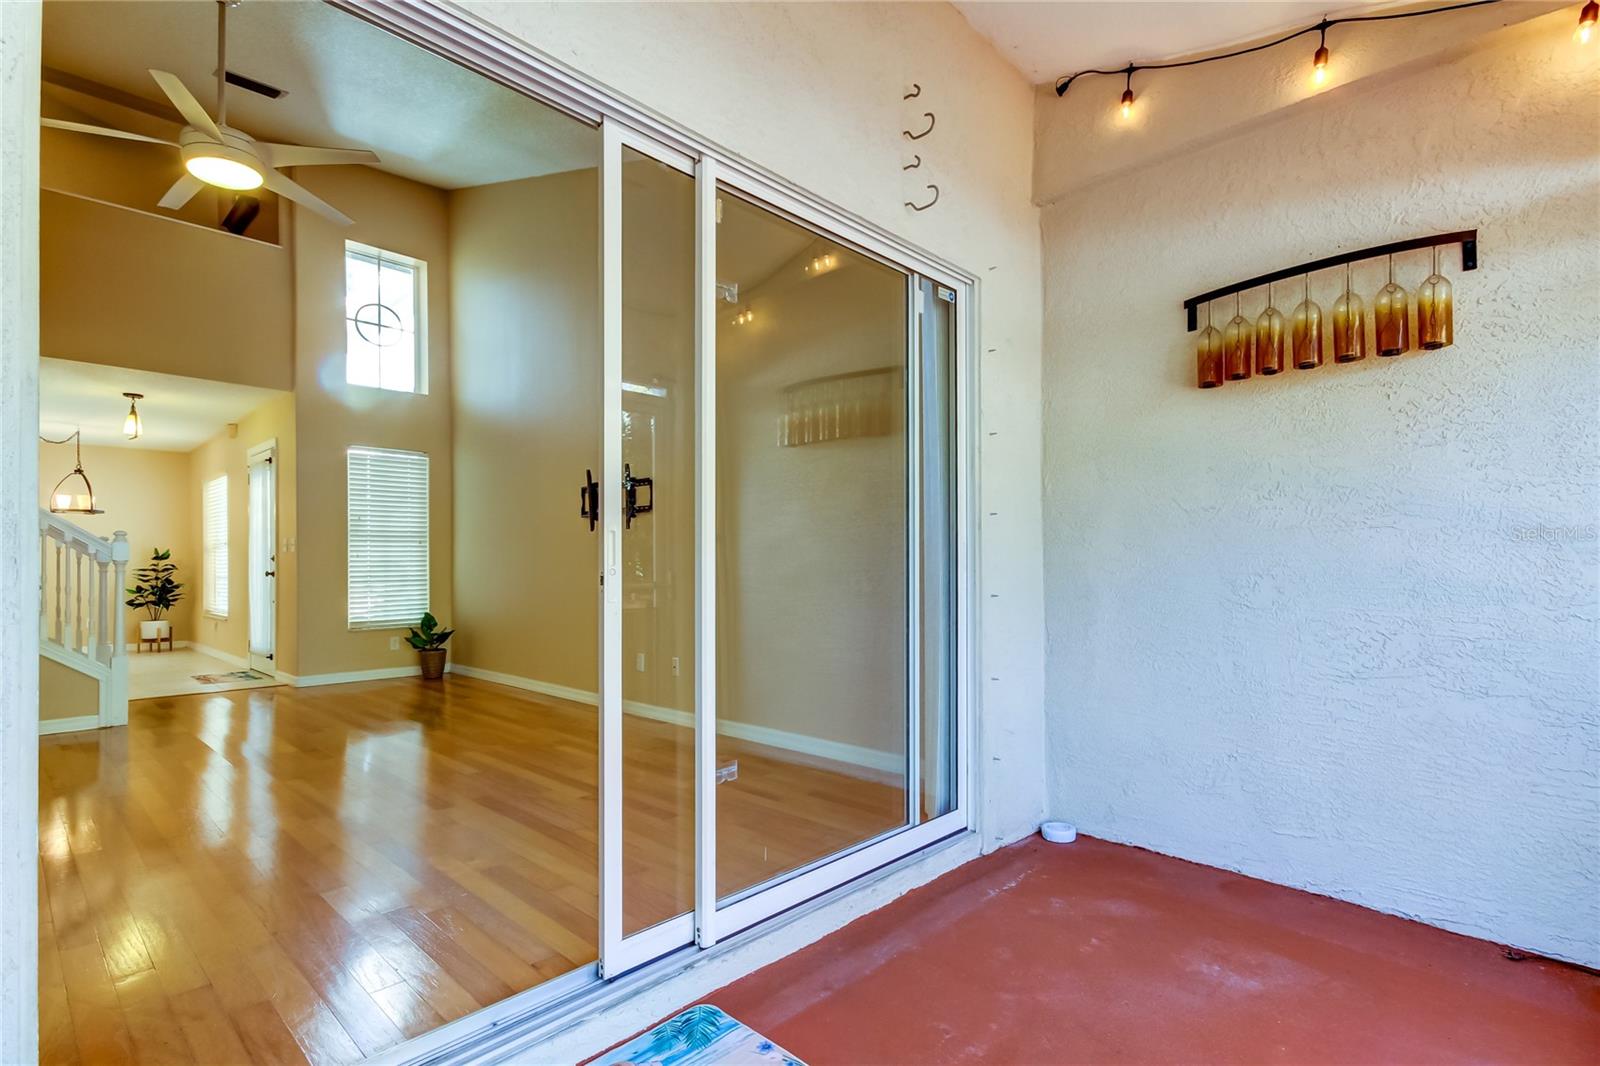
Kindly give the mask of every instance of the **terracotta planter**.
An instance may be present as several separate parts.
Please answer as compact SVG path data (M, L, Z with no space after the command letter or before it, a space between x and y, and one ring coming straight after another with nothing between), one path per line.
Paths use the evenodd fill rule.
M420 662L422 679L437 680L442 677L446 661L447 651L443 648L435 649L420 649L418 653Z

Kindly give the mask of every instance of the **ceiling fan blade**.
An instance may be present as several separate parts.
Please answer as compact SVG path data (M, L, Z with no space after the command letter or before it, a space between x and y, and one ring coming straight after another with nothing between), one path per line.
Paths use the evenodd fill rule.
M41 118L41 124L46 127L129 140L146 142L176 147L176 142L170 141L112 128L65 120L46 118Z
M222 137L219 127L177 76L168 72L150 69L150 73L169 100L183 117L187 124L221 141Z
M275 167L288 167L295 166L376 163L380 160L376 153L366 149L351 149L327 148L265 142L258 142L255 146L264 155L268 165Z
M206 184L199 179L186 173L173 184L158 203L159 207L175 210L180 209L190 201Z
M308 190L277 171L269 169L264 172L264 184L266 188L282 196L317 212L339 225L350 225L353 220Z

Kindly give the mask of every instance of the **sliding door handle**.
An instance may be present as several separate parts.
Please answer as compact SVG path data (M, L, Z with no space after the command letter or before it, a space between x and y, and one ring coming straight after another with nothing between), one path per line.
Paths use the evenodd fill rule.
M588 520L589 529L592 533L600 519L599 509L600 503L599 485L592 476L592 470L586 469L585 482L580 488L580 517Z

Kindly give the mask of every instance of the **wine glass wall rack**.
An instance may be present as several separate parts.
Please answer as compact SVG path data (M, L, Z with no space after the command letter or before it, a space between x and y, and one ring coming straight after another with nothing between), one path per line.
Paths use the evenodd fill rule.
M1462 251L1462 271L1472 271L1478 267L1477 242L1477 229L1470 229L1410 239L1338 254L1292 267L1282 269L1196 295L1183 301L1189 333L1198 329L1199 307L1223 297L1265 286L1270 283L1303 276L1318 271L1360 261L1379 258L1403 252L1447 245L1460 244Z

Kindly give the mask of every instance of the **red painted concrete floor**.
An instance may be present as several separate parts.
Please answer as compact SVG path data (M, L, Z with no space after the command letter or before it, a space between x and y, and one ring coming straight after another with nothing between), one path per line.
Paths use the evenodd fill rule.
M706 998L811 1064L966 1063L1582 1063L1600 1063L1600 976L1538 959L1512 962L1493 944L1243 876L1089 838L1054 846L1035 837L956 870L811 946Z

